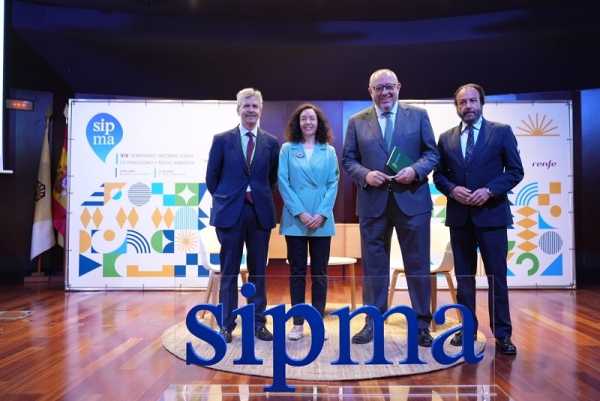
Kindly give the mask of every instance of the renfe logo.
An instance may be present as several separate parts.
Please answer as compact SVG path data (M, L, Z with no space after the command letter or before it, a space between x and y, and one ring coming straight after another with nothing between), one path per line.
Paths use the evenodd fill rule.
M283 304L269 309L264 313L273 317L273 385L263 387L265 392L295 392L295 386L289 386L286 381L286 366L306 366L317 358L324 346L324 328L321 316L315 308L307 304L299 304L286 311ZM366 313L372 317L374 326L373 358L365 362L366 365L381 364L393 364L384 355L384 322L388 316L397 313L403 314L407 322L407 358L397 362L401 364L426 364L418 356L418 330L416 313L408 306L400 305L392 308L383 314L374 306L363 306L350 314L347 306L334 311L330 314L337 316L339 321L339 350L338 359L330 363L334 365L358 365L357 361L353 360L350 355L350 320L359 314ZM227 344L218 332L200 322L197 317L198 313L205 310L214 314L220 328L222 321L223 305L199 304L190 309L186 318L186 325L191 334L211 345L216 354L210 359L205 359L197 354L190 340L186 345L186 364L196 364L202 366L210 366L222 360L227 350ZM445 312L455 307L462 313L462 324L443 333L434 339L431 349L432 356L440 364L449 365L464 357L465 361L475 365L483 359L483 354L475 355L474 342L465 341L460 352L452 355L447 355L444 350L444 342L458 331L463 330L467 333L475 332L473 317L466 307L456 304L448 304L437 309L433 314L433 318L437 324L443 324L445 320ZM309 353L302 359L290 358L286 352L285 323L294 316L302 316L311 328L312 338ZM256 358L254 351L254 304L249 304L235 310L235 314L241 317L242 337L242 352L240 358L234 360L234 365L262 365L263 361ZM248 297L254 294L255 288L252 283L247 283L242 286L242 295Z
M122 140L123 134L123 130L121 125L117 119L111 115L106 113L101 113L94 116L88 123L86 130L87 139L89 144L98 157L105 163L108 153Z

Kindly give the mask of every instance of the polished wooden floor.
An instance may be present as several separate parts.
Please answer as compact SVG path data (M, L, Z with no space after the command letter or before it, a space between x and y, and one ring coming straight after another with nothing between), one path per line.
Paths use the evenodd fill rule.
M183 384L264 385L272 383L271 379L249 376L239 376L193 365L188 366L163 348L160 337L165 329L183 320L188 310L203 300L203 291L147 291L65 292L60 287L44 284L32 286L0 286L0 311L34 311L31 316L18 320L0 319L0 400L158 400L170 386ZM512 290L510 294L514 333L513 338L519 352L516 358L495 354L491 334L487 325L486 292L480 291L478 296L481 331L488 339L483 361L475 365L461 364L456 367L421 375L354 382L323 383L327 385L356 386L382 388L393 386L470 385L482 383L494 384L513 400L600 400L600 288L573 290ZM276 267L268 281L269 304L290 302L284 268ZM349 303L349 279L331 278L328 302ZM440 294L441 303L449 302L450 298L446 290ZM395 302L404 302L405 291L396 294ZM302 385L307 383L289 381L290 384Z

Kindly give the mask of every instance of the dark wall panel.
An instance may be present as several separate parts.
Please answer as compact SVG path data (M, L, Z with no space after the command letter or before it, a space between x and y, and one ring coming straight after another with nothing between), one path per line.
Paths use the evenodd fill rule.
M598 207L598 200L600 196L600 145L600 89L581 91L581 109L580 118L581 130L575 138L581 141L574 144L575 156L575 212L574 219L576 227L576 259L578 285L585 285L591 282L598 282L600 278L600 235L599 231L600 223L600 213Z
M34 101L34 111L10 111L8 125L8 140L11 148L14 152L14 161L10 167L14 173L10 175L0 175L0 208L1 212L0 231L0 280L18 280L36 269L37 260L30 262L29 258L37 176L46 122L46 109L48 105L52 106L52 94L45 92L38 92L23 90L12 90L9 95L17 99L25 99ZM48 265L51 261L44 259L44 265ZM43 257L49 258L50 254Z

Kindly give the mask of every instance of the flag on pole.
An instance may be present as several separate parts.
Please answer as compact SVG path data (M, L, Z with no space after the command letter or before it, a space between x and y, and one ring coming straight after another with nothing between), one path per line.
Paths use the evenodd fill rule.
M65 244L66 230L67 189L68 178L67 177L68 143L68 119L65 127L64 138L60 158L58 164L56 177L54 183L52 194L52 205L53 225L57 232L57 244L64 248ZM68 106L66 105L64 110L64 114L67 119Z
M51 185L50 170L50 153L48 141L51 112L50 105L46 112L46 125L38 173L35 198L35 207L30 256L31 260L48 249L55 245L54 231L52 221L51 201L50 192Z

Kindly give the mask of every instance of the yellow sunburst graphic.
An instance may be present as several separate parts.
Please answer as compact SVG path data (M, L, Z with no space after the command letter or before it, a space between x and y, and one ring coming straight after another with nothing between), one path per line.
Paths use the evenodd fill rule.
M555 133L550 133L558 128L557 126L549 127L553 122L553 118L546 122L547 115L544 115L540 122L538 113L535 114L535 122L530 114L528 117L528 122L522 119L521 121L525 126L526 128L519 126L516 128L526 133L521 134L516 134L516 136L558 136L561 134Z
M182 253L191 253L197 251L198 238L194 232L190 231L180 231L177 232L175 241L177 250Z

